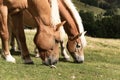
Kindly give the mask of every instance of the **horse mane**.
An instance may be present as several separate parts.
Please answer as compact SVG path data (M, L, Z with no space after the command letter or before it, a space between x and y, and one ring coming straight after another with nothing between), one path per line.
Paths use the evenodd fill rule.
M83 47L85 47L87 43L84 35L84 28L82 22L82 20L79 14L76 9L76 8L72 2L71 0L63 0L66 5L70 11L76 22L78 26L77 26L79 30L77 30L81 33L83 33L80 38L81 38L81 40Z
M58 4L57 0L50 0L51 2L50 1L51 7L51 21L52 25L55 25L61 22L59 12Z
M66 5L70 11L78 26L77 27L79 28L76 28L80 30L77 30L81 33L84 33L84 30L81 17L80 16L76 9L76 7L74 5L71 0L63 0ZM52 25L55 25L61 22L60 17L59 11L58 4L57 0L51 0L50 4L51 2L51 19ZM87 43L85 38L84 34L82 34L80 38L81 38L81 40L83 47L85 47ZM65 39L63 38L67 35L65 35L65 30L64 32L63 27L61 27L60 31L61 35L60 33L61 39Z
M53 26L57 25L57 24L61 23L60 15L59 11L58 4L57 0L50 0L51 8L51 22ZM64 27L60 27L60 37L62 41L66 36L66 34L63 28Z

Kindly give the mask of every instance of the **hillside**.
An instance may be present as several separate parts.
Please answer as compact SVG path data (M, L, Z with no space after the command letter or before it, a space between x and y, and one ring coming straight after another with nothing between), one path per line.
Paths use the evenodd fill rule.
M72 0L75 5L77 7L77 9L79 12L80 10L84 10L84 11L91 11L91 12L94 12L95 14L100 14L106 12L106 10L108 10L111 9L111 12L113 10L113 11L115 14L120 15L120 1L119 0L98 0L98 4L97 4L99 7L95 7L88 4L87 3L85 4L86 3L80 2L80 0ZM101 7L100 9L99 7ZM87 0L86 1L87 1ZM89 0L88 0L89 1ZM90 2L89 2L90 3Z
M87 11L91 11L95 13L96 14L100 14L105 12L105 10L100 8L88 5L86 5L83 3L79 1L75 0L73 0L73 2L75 5L78 11L82 10Z

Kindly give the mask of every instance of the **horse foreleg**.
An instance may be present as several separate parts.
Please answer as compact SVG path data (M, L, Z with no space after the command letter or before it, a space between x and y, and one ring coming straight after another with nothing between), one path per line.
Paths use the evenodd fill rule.
M36 59L37 58L39 58L40 57L39 52L36 46L34 49Z
M0 34L2 42L2 46L3 54L2 52L4 59L5 57L6 61L15 63L15 59L11 56L9 49L9 34L7 25L7 21L8 11L6 10L8 10L6 6L1 6L0 9Z
M60 34L61 42L60 40L61 53L65 60L68 61L70 60L70 56L68 55L66 50L65 41L67 37L67 36L62 26L60 29Z
M10 51L14 51L12 52L16 51L15 40L15 38L12 32L10 35L10 44L11 48Z
M70 57L67 53L65 49L65 47L63 41L61 41L60 43L61 49L61 53L63 57L64 55L65 60L68 61L70 60Z
M25 64L33 64L33 61L31 60L27 46L26 41L24 30L23 23L23 12L18 12L20 13L17 13L13 15L12 14L12 19L14 26L13 25L14 29L13 27L14 36L15 35L18 42L20 46L21 50L22 59L23 59ZM18 18L19 18L19 19L18 20Z
M65 60L68 61L70 60L70 56L68 55L66 50L65 41L67 37L67 36L64 30L63 31L63 27L61 27L60 30L60 34L61 42L60 40L61 53Z
M11 20L11 18L12 17L8 16L8 26L9 24L8 29L10 38L9 41L11 47L10 51L13 52L16 50L15 43L15 38L12 31L13 24Z
M12 21L11 16L8 16L8 23L9 27L8 25L9 35L10 37L9 42L11 47L10 51L13 52L17 50L20 51L20 47L17 40L17 49L15 43L16 37L13 32L13 26L14 26Z
M11 49L9 50L14 52L15 51L20 51L20 46L17 40L17 46L16 48L15 42L16 36L15 38L14 33L11 32L10 39L10 43Z

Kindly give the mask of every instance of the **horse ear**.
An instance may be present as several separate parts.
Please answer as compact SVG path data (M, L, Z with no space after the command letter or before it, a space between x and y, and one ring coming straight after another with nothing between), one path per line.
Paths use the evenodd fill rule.
M72 38L70 38L70 40L74 40L78 38L83 34L81 33L78 34Z
M87 31L83 31L85 32L80 33L72 38L70 38L70 40L74 40L78 38L83 35L85 35Z
M81 34L85 35L87 32L88 31L85 31Z
M54 30L58 31L60 28L62 26L67 22L65 21L62 22L56 25L56 29Z

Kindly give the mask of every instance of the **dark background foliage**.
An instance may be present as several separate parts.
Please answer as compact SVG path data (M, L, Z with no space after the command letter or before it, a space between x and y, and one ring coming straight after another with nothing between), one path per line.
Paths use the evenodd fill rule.
M105 10L105 13L97 14L97 16L94 12L81 10L80 9L79 13L82 19L84 27L87 32L87 35L94 37L112 38L120 38L120 14L116 14L118 13L118 9L120 9L119 6L120 8L120 0L79 0L79 2L83 2L86 5L90 5L101 8Z
M98 37L111 38L120 38L120 15L118 15L108 16L101 19L94 19L96 18L92 12L86 12L80 11L81 19L82 17L84 27L87 32L87 34L94 37Z

